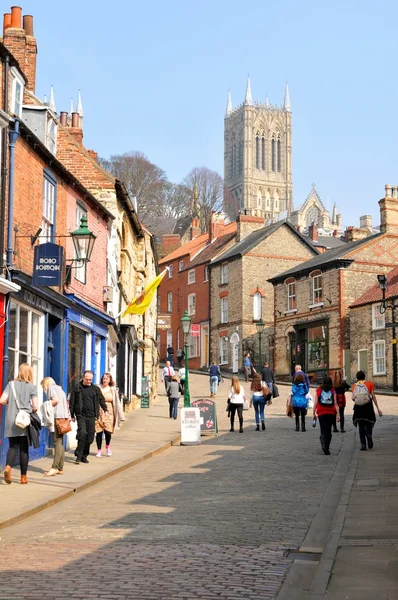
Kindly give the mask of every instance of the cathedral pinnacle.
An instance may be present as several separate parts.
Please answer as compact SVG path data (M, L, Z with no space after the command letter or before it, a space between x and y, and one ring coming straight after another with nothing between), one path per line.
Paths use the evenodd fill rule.
M50 92L49 101L48 105L51 111L52 110L55 114L56 110L56 109L54 97L54 92L53 87L51 84Z
M225 116L227 117L231 114L232 110L232 106L231 93L229 89L228 94L228 98L227 103L226 112Z
M291 112L290 96L289 93L288 83L286 82L285 94L284 103L284 110L287 112Z
M248 76L246 91L245 101L245 105L252 105L252 96L251 91L250 76Z
M81 96L81 92L79 88L78 94L78 98L76 111L82 119L83 115L84 117L83 110Z

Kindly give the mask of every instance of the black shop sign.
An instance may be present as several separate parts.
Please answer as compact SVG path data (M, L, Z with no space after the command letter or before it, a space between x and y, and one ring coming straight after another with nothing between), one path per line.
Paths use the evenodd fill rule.
M218 432L217 418L216 409L216 404L213 400L206 398L202 399L198 399L190 403L194 407L199 408L200 414L200 420L201 434L211 433Z
M63 247L53 243L49 242L36 246L35 245L34 254L33 278L32 282L34 286L42 287L61 286L62 284Z

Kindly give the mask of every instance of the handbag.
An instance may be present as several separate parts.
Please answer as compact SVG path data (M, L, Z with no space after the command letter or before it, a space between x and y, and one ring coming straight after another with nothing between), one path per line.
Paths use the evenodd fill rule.
M263 391L263 396L266 400L270 395L271 397L272 393L269 387L265 384L262 389Z
M72 431L71 423L69 418L56 418L55 421L56 428L59 435L63 435L67 433Z
M272 397L275 398L279 397L279 391L277 386L274 382L273 384L272 391Z
M11 385L11 386L14 396L16 405L18 409L18 412L15 419L15 425L22 429L26 429L30 425L31 421L30 418L30 414L25 410L21 410L19 404L15 388L14 382L12 380Z

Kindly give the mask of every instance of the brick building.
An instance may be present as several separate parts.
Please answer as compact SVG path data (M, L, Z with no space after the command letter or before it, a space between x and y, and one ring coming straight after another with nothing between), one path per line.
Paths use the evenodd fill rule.
M272 364L274 331L274 302L272 285L266 280L284 270L289 265L294 266L318 254L308 239L303 237L290 223L283 221L264 227L264 216L257 216L254 210L251 214L240 214L237 220L236 243L213 259L210 264L211 301L211 358L220 363L224 369L236 372L242 367L244 354L249 350L254 357L257 363L267 358ZM262 351L260 360L256 323L262 318L265 327L262 337Z
M397 188L386 187L385 197L379 201L381 217L380 231L372 234L370 229L366 232L363 228L358 231L360 239L330 250L270 279L274 286L275 300L275 369L279 376L289 378L297 362L313 377L319 380L327 372L332 373L337 369L344 369L348 380L356 368L357 360L352 353L351 344L352 326L349 315L349 306L375 285L377 274L389 272L396 264L398 257L398 211ZM351 227L348 232L349 239L355 238L355 231Z

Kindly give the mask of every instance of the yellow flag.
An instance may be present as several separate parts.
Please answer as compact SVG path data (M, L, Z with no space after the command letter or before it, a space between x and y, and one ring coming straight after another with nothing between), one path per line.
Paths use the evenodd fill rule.
M127 314L144 314L150 305L153 299L156 292L157 287L159 286L167 271L166 268L162 273L157 276L143 291L140 296L134 299L127 307L121 316L123 317Z

